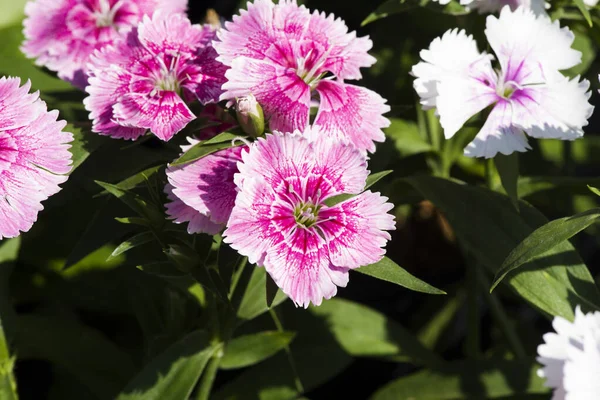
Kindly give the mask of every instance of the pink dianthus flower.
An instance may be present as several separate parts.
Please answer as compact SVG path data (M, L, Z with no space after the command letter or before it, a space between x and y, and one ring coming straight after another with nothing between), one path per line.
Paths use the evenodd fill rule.
M0 238L13 237L29 230L37 219L38 212L44 208L40 203L60 190L59 185L68 179L64 174L70 172L71 156L68 143L72 141L72 134L62 131L67 122L57 121L58 111L47 111L45 103L40 100L37 93L29 94L30 82L20 87L20 79L1 77L0 82Z
M319 99L318 111L313 125L319 127L332 136L348 140L359 149L374 152L375 146L374 141L382 142L385 138L381 129L390 125L389 121L381 115L390 109L383 98L371 90L348 84L343 81L362 78L359 68L372 66L376 60L366 52L372 47L372 42L366 37L357 38L355 32L350 32L343 21L316 11L312 13L303 6L298 6L295 0L283 0L276 4L269 0L257 0L226 24L218 33L219 40L213 43L219 55L218 59L230 68L226 74L227 79L221 99L229 100L254 95L262 107L270 129L284 132L303 131L309 126L311 99Z
M196 117L185 103L197 99L203 104L218 101L224 81L225 66L215 60L217 52L209 45L216 32L211 26L192 25L186 17L178 14L167 15L155 13L152 18L145 16L142 22L125 37L95 53L90 64L89 86L85 89L89 94L84 103L93 121L92 131L116 138L135 140L149 130L162 140L167 141Z
M187 6L187 0L35 0L27 3L25 8L24 33L26 39L21 49L28 57L36 59L36 63L57 72L59 77L72 83L82 89L86 86L88 72L87 64L94 51L114 42L125 31L137 25L144 15L151 15L157 10L168 13L184 13Z
M166 204L167 214L175 223L188 223L187 230L189 234L198 233L216 234L223 229L230 216L237 195L237 191L234 181L234 176L238 171L237 162L241 160L242 147L234 147L213 153L198 160L179 166L169 166L167 170L168 185L164 189L170 202ZM188 139L192 145L199 142L194 139ZM183 146L182 150L186 151L192 146Z
M353 146L316 132L285 134L276 133L259 139L242 154L242 162L238 163L239 173L234 176L239 190L223 239L253 263L264 266L275 282L297 305L308 307L310 302L316 305L336 294L338 286L346 286L349 276L349 270L380 261L385 252L384 247L391 235L385 231L395 229L394 217L387 212L393 208L386 197L369 191L363 192L368 174L365 154ZM325 204L325 200L343 193L357 195L330 207Z

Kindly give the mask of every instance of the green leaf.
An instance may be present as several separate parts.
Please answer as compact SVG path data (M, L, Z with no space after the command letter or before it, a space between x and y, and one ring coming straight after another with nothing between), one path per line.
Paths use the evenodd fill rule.
M364 190L368 189L380 180L394 171L392 170L386 170L376 173L372 174L367 177L365 185ZM342 202L357 196L356 194L341 194L330 197L323 202L329 207L331 207Z
M588 185L589 190L591 191L598 196L600 196L600 190L599 190L596 188Z
M581 13L591 28L592 24L593 25L590 13L585 4L583 0L573 0L575 4L579 9Z
M517 211L519 208L519 199L517 189L517 185L519 174L519 152L515 152L507 156L500 153L494 157L494 162L499 174L503 186L508 196L515 207Z
M150 167L130 177L125 179L118 183L114 185L120 189L125 190L131 190L142 184L146 183L160 171L163 167L163 164L158 166ZM101 194L107 193L109 192L105 191Z
M64 130L73 134L74 139L71 145L70 151L72 154L72 158L73 162L70 174L81 165L90 155L94 151L101 147L105 143L107 142L107 138L101 136L88 130L83 130L72 125L67 125Z
M15 1L5 2L2 3L2 13L0 13L0 29L20 22L24 16L24 11L26 0L13 0Z
M146 365L118 396L116 400L152 400L175 399L188 399L196 383L213 354L220 349L221 344L209 345L208 335L203 331L197 331L188 335L178 342L174 344Z
M220 369L233 369L246 367L260 362L272 356L287 346L293 339L296 333L292 332L267 331L255 334L242 336L232 339L225 347L223 357L220 364Z
M412 155L434 151L432 145L423 138L416 123L412 121L404 120L396 118L391 118L391 124L385 131L386 136L394 142L397 151L401 157L407 157Z
M61 317L34 315L18 316L16 324L17 328L16 341L17 353L20 360L35 359L48 361L65 369L76 379L83 384L99 399L113 398L134 374L135 368L129 356L108 340L100 332L79 323L74 320Z
M558 219L550 222L538 228L527 237L509 254L496 274L490 290L491 292L506 276L506 275L526 263L554 248L588 227L600 218L600 209L594 209L572 216ZM598 304L594 305L600 310Z
M396 361L407 361L416 364L431 366L439 365L442 361L435 353L425 348L414 335L397 323L384 315L363 305L346 300L336 298L325 301L318 307L313 306L309 308L311 313L324 320L328 328L342 348L349 354L355 357L373 357Z
M430 285L414 276L390 259L385 256L382 260L374 264L364 266L354 270L361 273L374 277L378 279L393 283L414 291L431 294L445 294L447 293Z
M545 394L551 390L544 386L544 380L536 375L538 367L532 360L466 360L449 363L442 370L426 370L395 380L377 391L370 400L441 400L468 399L516 398L523 399L528 394Z
M120 244L112 253L109 258L110 259L117 256L122 254L134 248L150 242L154 241L155 237L152 232L142 232L128 239Z
M575 66L567 70L562 73L571 78L585 74L589 69L596 57L596 47L592 40L588 36L587 30L583 29L581 33L578 29L574 29L573 32L575 36L572 46L573 49L581 52L581 62Z
M266 274L266 302L268 307L271 308L272 305L279 291L279 288L269 274Z
M418 7L420 3L425 3L428 1L410 0L388 0L382 4L364 20L361 24L361 26L364 26L375 21L386 17L391 14L395 14L407 11L413 8Z
M19 252L21 240L19 237L12 239L5 239L0 242L0 398L10 400L14 400L18 399L17 389L13 371L15 359L10 354L9 342L12 336L12 332L6 330L10 325L12 328L15 318L15 313L10 300L9 291L9 279Z
M115 185L98 181L94 181L100 186L123 202L139 215L147 219L154 224L161 225L164 221L164 215L160 212L159 212L155 206L149 204L137 194L122 189Z
M180 157L171 163L170 166L179 166L202 158L217 151L237 146L243 145L245 143L241 141L232 142L235 138L239 140L240 136L228 132L224 132L208 140L196 144L187 151Z
M589 194L586 185L590 184L595 185L600 185L600 178L586 178L564 177L554 177L534 176L532 177L520 177L518 181L518 192L521 198L523 198L547 191L556 190L565 190L572 194Z
M266 278L266 270L262 267L257 267L248 265L246 268L254 268L252 275L242 298L237 314L238 318L242 320L250 320L264 313L270 308L267 304L265 293ZM271 307L275 307L284 301L288 297L279 290L272 303Z
M519 214L506 196L482 188L459 184L445 179L423 176L406 178L406 181L442 210L462 243L475 258L492 273L496 272L511 251L533 231L548 222L546 218L537 210L526 202L520 201L520 212ZM550 315L572 319L575 306L582 303L600 304L600 294L590 273L571 244L563 241L541 257L537 257L529 263L527 267L520 269L506 281L516 292L532 305Z
M114 219L118 222L123 224L130 225L137 225L146 227L150 227L151 225L146 219L137 217L115 217Z

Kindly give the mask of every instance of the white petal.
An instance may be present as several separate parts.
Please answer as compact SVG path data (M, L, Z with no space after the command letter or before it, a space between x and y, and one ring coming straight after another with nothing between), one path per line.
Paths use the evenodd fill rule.
M552 22L548 16L544 15L535 16L533 12L522 7L513 12L507 5L502 10L499 17L491 16L487 17L485 34L501 65L505 72L507 64L512 63L519 64L524 61L532 64L536 64L544 71L554 71L567 69L581 63L581 52L571 49L574 38L574 34L566 27L561 29L558 21Z
M441 38L437 38L432 41L429 48L421 51L419 56L424 60L413 66L411 73L417 78L414 82L414 87L421 98L421 103L424 109L434 108L436 104L437 86L437 82L445 78L457 75L465 75L473 63L478 63L482 58L487 58L488 56L479 52L475 41L472 36L466 34L464 30L453 29L446 32Z
M522 128L529 136L537 138L547 138L573 140L583 136L583 127L587 125L594 108L588 101L590 96L589 88L590 84L586 79L578 83L578 78L570 80L561 76L561 78L543 85L529 86L514 93L511 99L514 106L513 123Z
M490 113L486 122L475 138L465 149L464 154L470 157L478 157L493 158L498 152L507 155L516 151L523 152L530 148L523 131L512 124L512 108L509 102L503 100L496 104Z
M495 89L495 77L490 64L484 66L488 68L487 75L481 72L481 78L477 79L469 77L460 77L448 78L442 81L438 84L437 111L440 117L440 123L444 129L445 137L450 138L460 129L467 120L499 99ZM489 86L484 83L489 82Z

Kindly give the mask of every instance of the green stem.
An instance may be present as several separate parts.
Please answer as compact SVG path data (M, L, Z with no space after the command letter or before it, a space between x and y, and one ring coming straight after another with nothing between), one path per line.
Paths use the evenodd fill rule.
M488 158L490 159L485 159L485 177L486 185L488 189L493 190L494 186L494 163L493 158Z
M476 264L472 263L467 263L467 292L468 296L467 307L467 326L466 349L467 355L471 358L480 358L480 345L479 308L478 306L479 294L477 278Z
M201 378L200 383L199 389L196 395L196 400L208 400L216 377L223 353L221 349L218 349L215 353L209 362Z
M297 390L299 394L304 393L304 389L296 367L296 364L291 351L289 345L286 345L284 349L287 355L289 364L291 369L294 376L294 382ZM284 332L283 326L277 315L276 311L270 307L269 312L278 331L280 332Z
M493 315L503 332L516 357L519 359L523 359L527 357L526 351L520 339L506 313L503 306L497 297L489 292L490 283L483 271L477 271L477 277L483 293Z

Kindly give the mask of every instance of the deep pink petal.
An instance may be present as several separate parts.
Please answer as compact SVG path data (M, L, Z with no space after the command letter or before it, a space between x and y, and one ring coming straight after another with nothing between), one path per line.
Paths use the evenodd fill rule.
M324 234L328 246L330 259L333 264L338 266L352 269L378 262L385 253L384 247L391 237L387 231L395 229L394 216L388 213L394 206L387 202L387 198L368 191L335 206L324 210L319 215L326 221L318 225Z
M297 228L283 241L279 243L268 251L264 266L275 282L285 294L293 300L296 305L306 308L311 302L315 305L320 305L323 299L329 299L337 293L337 283L344 287L347 280L348 270L334 267L332 271L333 279L329 272L331 266L327 253L327 244L315 230L309 229Z
M179 96L172 92L163 91L153 96L142 93L128 93L122 96L117 104L113 105L113 112L115 120L125 122L129 125L148 129L159 138L164 141L168 141L178 132L185 127L188 123L196 118Z
M168 184L165 188L165 192L170 202L165 205L168 217L176 224L187 223L187 231L189 234L202 233L206 233L212 235L219 233L223 229L224 225L213 222L207 216L188 206L176 196L172 193L172 186Z
M167 177L173 187L172 191L183 203L200 213L208 217L217 224L225 224L228 220L235 202L237 192L233 177L238 172L237 163L241 159L240 155L242 151L241 146L229 149L225 149L190 163L180 166L167 168Z
M367 89L334 81L325 81L319 83L317 87L320 97L319 111L313 125L328 134L339 139L348 141L361 150L375 151L375 142L382 142L386 139L382 129L389 126L390 121L382 115L390 110L384 99L376 93Z

